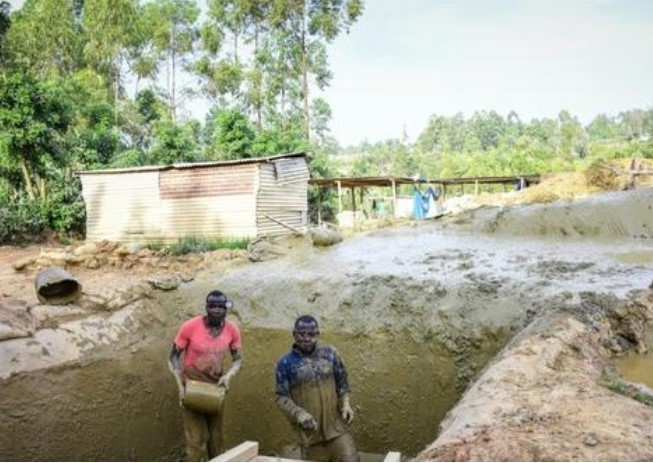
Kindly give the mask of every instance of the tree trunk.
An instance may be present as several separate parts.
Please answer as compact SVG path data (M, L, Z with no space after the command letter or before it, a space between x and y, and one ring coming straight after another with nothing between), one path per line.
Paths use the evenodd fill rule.
M173 123L177 122L176 121L176 104L177 106L176 97L176 58L174 45L175 41L175 29L173 25L171 33L170 54L171 65L172 67L171 84L171 118Z
M45 179L41 177L37 174L36 177L36 184L39 195L39 197L42 202L46 200L46 184Z
M257 96L255 101L256 123L257 129L259 133L262 131L262 113L261 90L261 85L259 82L257 90ZM259 32L259 27L258 22L255 26L254 39L254 59L256 60L258 54L258 50Z
M34 190L32 184L31 178L29 174L29 170L25 158L21 156L21 169L25 182L25 184L29 198L33 201L35 199Z
M304 10L302 18L301 47L302 58L301 62L302 70L302 83L304 102L305 135L307 141L310 141L310 129L309 106L308 69L308 62L306 40L306 4L304 4Z

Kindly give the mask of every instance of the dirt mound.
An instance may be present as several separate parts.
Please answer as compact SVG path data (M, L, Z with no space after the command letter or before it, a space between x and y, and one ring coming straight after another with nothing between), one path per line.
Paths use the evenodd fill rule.
M522 333L493 363L470 389L442 423L442 430L437 440L416 458L420 461L649 461L653 458L653 442L649 431L653 408L603 387L601 380L607 360L613 351L611 347L615 340L630 338L633 345L641 343L647 324L638 323L653 317L653 291L643 291L629 302L607 301L614 316L585 318L582 306L577 308L580 317L563 313L545 316Z

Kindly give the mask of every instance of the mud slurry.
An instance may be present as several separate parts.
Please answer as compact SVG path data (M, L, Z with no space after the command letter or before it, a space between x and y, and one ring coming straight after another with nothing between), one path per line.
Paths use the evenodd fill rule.
M355 237L329 248L299 247L286 257L214 273L205 273L171 293L157 293L145 305L130 312L133 328L121 331L120 342L85 351L75 362L20 370L3 382L0 403L0 460L172 460L181 458L182 432L175 390L165 364L173 335L185 318L201 313L206 292L219 287L236 302L230 315L243 329L244 367L234 380L226 402L226 444L230 447L248 439L260 441L264 453L283 455L293 445L291 430L274 404L273 372L276 361L290 346L290 329L296 316L309 313L319 318L324 340L337 346L347 364L357 418L351 428L360 450L375 453L396 449L411 457L438 436L440 422L444 419L445 445L457 451L446 453L431 447L428 456L492 459L572 459L580 454L597 459L621 458L619 453L601 452L601 445L590 446L596 453L565 452L564 435L586 427L580 418L597 421L597 404L615 394L596 383L606 356L638 347L638 334L649 321L623 313L620 303L634 289L647 287L653 276L645 258L651 253L650 239L634 234L589 237L596 226L588 221L584 233L553 233L554 227L582 230L571 214L550 214L551 204L514 223L528 222L524 233L497 222L490 235L481 225L498 212L488 209L454 222L424 222ZM546 440L546 430L558 430L556 445L539 447L535 439L521 441L514 436L523 431ZM511 443L500 451L474 454L470 446L481 446L486 437ZM608 230L641 230L642 218L635 214L618 220L638 220ZM477 387L488 415L478 414L469 397ZM623 402L610 402L611 420L617 424ZM552 406L546 397L555 390L567 399ZM623 409L640 418L648 415L627 404ZM502 364L501 359L514 347L519 355ZM570 413L579 416L572 426L565 419ZM579 379L569 371L591 372ZM488 435L493 426L505 433ZM488 420L476 426L473 416ZM599 221L603 212L588 215ZM529 227L543 221L551 226ZM586 408L575 399L583 395ZM147 304L154 304L158 310L147 310ZM611 210L599 201L601 211Z

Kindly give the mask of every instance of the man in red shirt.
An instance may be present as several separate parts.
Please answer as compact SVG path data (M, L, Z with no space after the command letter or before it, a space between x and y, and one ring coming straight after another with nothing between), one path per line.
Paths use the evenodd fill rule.
M207 414L183 406L186 381L191 380L214 384L228 390L230 381L238 372L242 364L241 336L238 327L226 318L227 311L234 304L221 292L215 289L206 296L206 315L191 318L182 324L174 340L169 359L169 365L177 383L182 408L187 457L188 461L204 461L216 457L222 450L222 412ZM223 375L223 360L230 352L233 362L228 371ZM182 368L181 359L182 352L184 357Z

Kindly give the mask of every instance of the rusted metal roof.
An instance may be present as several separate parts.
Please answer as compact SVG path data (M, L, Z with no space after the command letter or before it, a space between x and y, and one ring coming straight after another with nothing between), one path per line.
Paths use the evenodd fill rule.
M160 166L145 166L125 168L105 169L95 170L77 171L76 175L116 174L138 172L142 172L163 171L175 169L186 169L221 166L229 166L272 162L279 159L298 157L306 157L310 155L305 152L291 153L264 157L232 160L215 161L188 163L178 163L170 165Z

